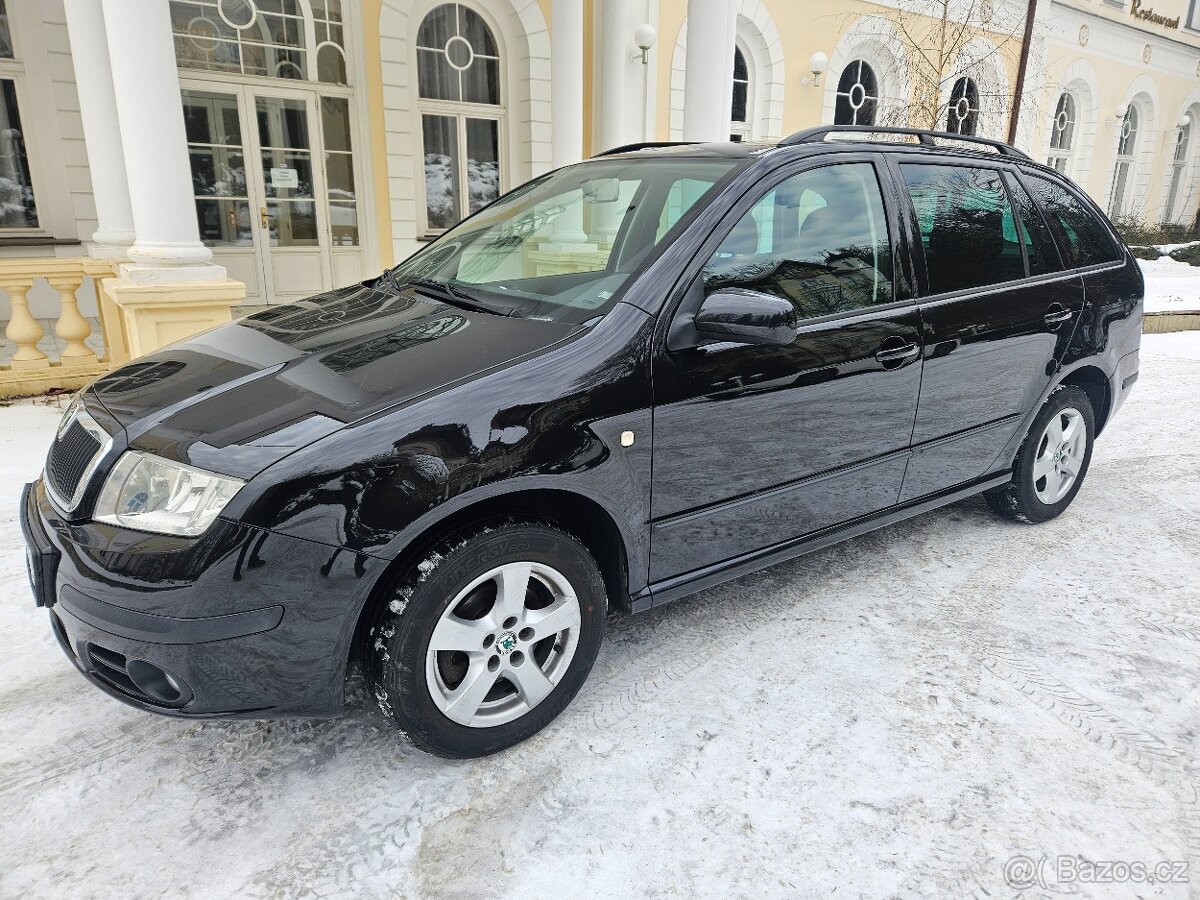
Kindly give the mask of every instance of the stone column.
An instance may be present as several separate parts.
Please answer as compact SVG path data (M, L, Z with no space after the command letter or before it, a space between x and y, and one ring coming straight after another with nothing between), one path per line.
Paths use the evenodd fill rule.
M212 252L200 241L192 192L190 167L168 4L159 0L101 0L110 62L117 117L124 154L135 237L128 256L135 264L123 270L123 276L133 281L160 282L208 281L224 279L224 269L211 264Z
M583 157L583 88L584 84L583 59L584 23L583 0L553 0L551 15L552 28L551 45L552 164L556 168L580 161Z
M600 28L600 76L594 88L600 112L597 146L601 152L629 142L630 116L625 104L626 69L629 64L631 37L626 14L626 0L603 0Z
M130 262L119 264L116 277L102 279L100 309L120 311L121 356L137 357L231 319L231 308L245 299L245 285L226 277L225 268L212 263L212 253L199 239L181 97L168 4L162 0L79 0L83 4L99 2L103 16L116 117L124 159L128 196L135 236L127 254ZM106 334L119 330L108 326Z
M583 45L584 27L583 0L552 0L551 68L552 160L555 168L579 162L583 157ZM551 238L555 245L580 244L588 239L583 230L582 204L576 204L563 211L554 221Z
M105 25L100 0L64 0L68 32L93 193L97 211L98 228L92 237L91 256L104 258L124 258L135 237L124 155L118 122Z
M728 0L688 0L687 8L683 132L683 139L687 141L727 141L729 137L731 75L734 47L733 9Z

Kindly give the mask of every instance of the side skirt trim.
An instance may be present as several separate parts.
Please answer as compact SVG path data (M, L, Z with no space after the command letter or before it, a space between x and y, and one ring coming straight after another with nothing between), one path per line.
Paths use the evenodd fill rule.
M633 612L641 612L784 561L961 500L1008 482L1012 471L997 472L947 490L895 505L884 510L759 550L713 565L651 584L630 599Z

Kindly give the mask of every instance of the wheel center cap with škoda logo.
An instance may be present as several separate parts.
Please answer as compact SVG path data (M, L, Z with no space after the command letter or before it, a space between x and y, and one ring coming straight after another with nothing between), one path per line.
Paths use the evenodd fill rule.
M496 642L496 646L501 653L508 654L512 652L517 646L517 639L515 634L510 631L504 631L498 638Z

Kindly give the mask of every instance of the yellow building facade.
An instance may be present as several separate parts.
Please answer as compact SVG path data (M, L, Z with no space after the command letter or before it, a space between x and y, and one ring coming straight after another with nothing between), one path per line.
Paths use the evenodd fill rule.
M620 145L649 141L730 140L773 143L792 131L820 124L908 125L1008 139L1022 58L1027 57L1015 132L1018 147L1068 173L1117 218L1190 224L1200 202L1200 0L1040 0L1031 27L1021 0L114 0L0 0L0 265L0 315L6 318L7 351L0 352L0 384L74 384L104 366L229 318L236 310L292 302L372 275L407 256L494 197L550 169ZM549 244L587 243L589 235L548 234Z

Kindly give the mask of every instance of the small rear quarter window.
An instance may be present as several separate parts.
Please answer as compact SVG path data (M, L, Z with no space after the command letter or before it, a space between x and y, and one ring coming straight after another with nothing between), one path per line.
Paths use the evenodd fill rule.
M1120 260L1120 252L1103 223L1083 202L1064 186L1045 178L1025 172L1025 182L1051 222L1057 226L1064 240L1067 266L1072 269Z

